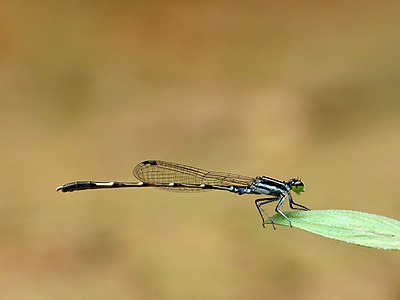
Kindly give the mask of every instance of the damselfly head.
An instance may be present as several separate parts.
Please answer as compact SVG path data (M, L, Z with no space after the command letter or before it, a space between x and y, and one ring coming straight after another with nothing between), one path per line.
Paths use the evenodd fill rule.
M292 179L291 179L287 182L290 187L292 191L298 194L304 192L304 184L300 179L294 178Z

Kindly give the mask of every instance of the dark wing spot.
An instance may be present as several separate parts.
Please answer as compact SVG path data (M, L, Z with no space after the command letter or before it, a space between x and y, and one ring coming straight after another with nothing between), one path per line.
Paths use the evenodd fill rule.
M148 161L143 161L142 164L147 165L157 165L157 161L153 160L146 160Z

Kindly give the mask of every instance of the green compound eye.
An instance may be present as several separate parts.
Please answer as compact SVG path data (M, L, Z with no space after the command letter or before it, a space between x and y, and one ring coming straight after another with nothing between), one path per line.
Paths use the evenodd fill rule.
M291 187L292 191L298 194L302 193L303 191L304 193L304 184L302 182L298 182L300 183L297 183Z
M289 179L287 183L291 190L296 193L299 194L303 192L304 192L304 184L300 179L296 178Z

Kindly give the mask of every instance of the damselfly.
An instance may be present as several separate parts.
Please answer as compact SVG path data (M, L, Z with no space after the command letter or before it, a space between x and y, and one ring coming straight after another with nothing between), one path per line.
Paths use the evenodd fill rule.
M154 187L166 190L180 192L192 192L208 190L220 190L235 193L240 195L245 194L268 195L268 198L262 198L255 200L255 204L265 227L265 220L264 215L268 218L273 225L272 219L267 214L261 206L273 202L278 202L274 210L285 218L291 227L291 222L281 210L284 201L288 198L290 208L300 210L310 210L306 207L294 202L290 192L292 191L298 194L304 192L304 184L300 179L294 178L284 181L277 180L266 176L250 177L234 174L222 172L209 171L176 163L157 160L149 160L139 163L133 170L134 176L141 182L116 182L78 181L65 184L57 187L56 191L69 192L78 190L131 187Z

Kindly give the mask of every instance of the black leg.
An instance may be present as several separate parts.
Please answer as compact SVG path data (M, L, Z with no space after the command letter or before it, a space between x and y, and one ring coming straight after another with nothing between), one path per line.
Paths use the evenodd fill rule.
M265 221L263 213L267 216L271 223L274 229L276 229L274 223L270 217L268 215L261 207L262 206L269 203L274 202L279 200L280 198L275 197L273 198L262 198L255 200L255 204L260 215L262 219L262 224L265 229Z
M310 209L304 206L294 202L291 195L289 195L289 204L291 209L298 210L309 211ZM294 205L297 206L299 207L294 207Z

